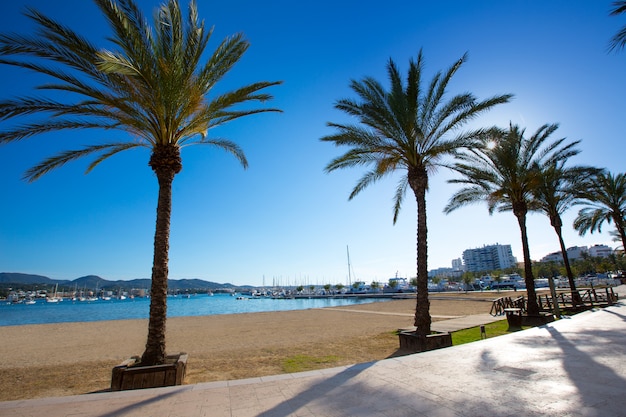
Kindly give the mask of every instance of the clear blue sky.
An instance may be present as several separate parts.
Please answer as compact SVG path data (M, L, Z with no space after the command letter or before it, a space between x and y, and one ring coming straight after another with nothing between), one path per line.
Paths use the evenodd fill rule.
M275 105L285 113L257 115L214 131L241 144L251 164L247 171L226 153L204 147L183 149L183 171L174 179L169 278L194 278L238 284L317 284L347 282L347 245L355 278L366 282L416 274L416 208L412 195L407 195L398 223L393 226L392 200L398 176L372 185L350 202L346 199L362 172L358 170L324 174L323 167L343 150L318 140L331 132L325 122L346 120L333 106L337 99L353 96L348 82L370 75L386 83L385 65L391 57L405 73L409 61L422 47L426 60L426 81L469 51L469 60L451 83L451 93L470 91L480 98L505 93L515 93L515 100L479 118L472 126L508 126L509 120L526 128L529 134L545 123L560 123L554 138L582 139L582 153L576 161L623 173L626 144L624 134L626 52L607 54L608 39L626 22L623 17L609 17L610 0L428 1L316 1L213 2L198 0L200 15L215 28L211 50L227 35L243 31L252 46L221 87L226 89L261 80L284 80L284 84L272 89ZM97 130L40 136L0 147L0 271L41 274L56 279L73 279L92 273L111 280L150 277L157 191L156 179L148 165L149 151L130 151L107 160L88 175L83 175L88 159L68 165L29 185L20 179L25 170L56 151L78 147L106 134ZM442 209L457 187L446 182L453 174L441 170L431 177L431 189L427 195L429 232L429 269L447 266L466 249L496 243L512 245L514 255L522 260L519 229L512 213L488 215L486 205L475 205L444 216ZM4 3L0 21L1 31L28 31L31 26L19 12L28 4L71 25L95 42L103 42L109 31L90 0L18 0ZM529 217L531 256L536 260L558 249L557 239L546 217L536 214ZM1 98L28 93L36 80L28 73L0 66ZM603 243L615 246L607 232L580 237L570 226L578 208L571 209L565 217L565 243L569 246ZM158 0L139 0L149 17Z

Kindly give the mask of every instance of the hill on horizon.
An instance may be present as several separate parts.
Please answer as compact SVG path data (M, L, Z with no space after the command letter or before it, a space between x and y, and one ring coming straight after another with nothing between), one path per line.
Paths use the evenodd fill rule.
M26 285L44 285L53 286L57 284L60 286L75 287L81 289L88 289L92 290L96 288L107 290L111 290L141 288L149 289L152 281L148 278L143 278L128 280L122 280L110 281L96 275L88 275L72 280L56 280L40 275L10 272L0 272L0 285L5 286L9 284L16 286L21 284ZM250 286L236 286L229 283L219 283L197 279L168 279L168 289L175 291L186 290L211 290L227 288L233 289L242 288L250 288Z

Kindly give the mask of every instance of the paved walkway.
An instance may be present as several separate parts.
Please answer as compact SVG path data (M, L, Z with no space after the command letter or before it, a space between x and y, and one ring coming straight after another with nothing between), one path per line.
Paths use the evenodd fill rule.
M506 319L506 316L493 316L488 313L481 314L462 316L439 316L433 315L431 319L445 319L432 322L431 327L432 331L445 332L452 332L498 321ZM334 308L334 310L350 313L359 313L376 314L402 316L414 317L414 314L399 313L354 309L342 309ZM415 326L402 329L403 330L415 330ZM324 308L324 310L333 310L333 308Z
M587 312L540 327L460 346L369 363L318 371L234 381L207 383L166 388L6 402L0 403L0 416L65 416L69 417L98 416L150 416L159 417L226 416L231 417L264 416L280 417L347 416L413 417L482 416L506 417L521 416L615 417L626 416L626 305L620 304L605 309Z

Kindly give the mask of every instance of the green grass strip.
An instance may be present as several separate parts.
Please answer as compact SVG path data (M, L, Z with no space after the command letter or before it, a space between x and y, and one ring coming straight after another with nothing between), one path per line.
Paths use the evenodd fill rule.
M335 355L329 355L321 357L314 357L306 355L295 355L284 360L282 364L283 371L287 373L301 372L310 370L319 369L324 365L332 364L338 362L341 358Z
M481 340L480 326L470 328L453 332L452 333L452 342L454 346ZM508 329L508 324L507 319L491 323L485 325L485 330L486 338L491 338L511 333ZM522 330L530 328L531 327L523 326Z

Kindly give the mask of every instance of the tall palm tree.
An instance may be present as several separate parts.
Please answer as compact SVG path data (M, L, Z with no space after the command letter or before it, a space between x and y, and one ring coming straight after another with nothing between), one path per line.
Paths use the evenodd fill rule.
M523 251L525 280L528 297L528 306L527 310L529 315L539 315L539 308L537 302L528 241L526 218L528 212L537 208L533 194L541 183L541 172L540 167L564 160L579 152L573 148L577 142L562 146L565 138L559 139L551 143L546 142L550 136L557 128L556 124L542 126L529 138L524 137L525 130L511 123L508 130L493 128L483 136L483 146L470 149L468 153L459 156L459 161L454 168L463 178L449 180L450 183L457 183L466 186L454 194L444 209L447 213L469 204L486 201L490 215L495 211L512 211L517 219L521 234Z
M53 131L84 129L122 130L128 134L126 140L94 144L81 149L69 150L48 158L26 172L25 179L32 181L70 161L87 156L95 156L87 172L106 159L128 149L143 147L150 151L149 164L157 177L159 188L152 274L150 314L147 342L141 362L146 365L163 363L165 356L165 326L172 183L175 175L182 170L181 147L194 144L211 145L231 153L246 168L248 163L242 150L235 142L207 136L209 129L247 115L278 110L269 108L249 110L237 109L236 105L248 102L264 102L272 97L261 91L279 82L260 82L247 85L233 91L209 98L213 88L243 55L249 45L241 33L225 38L207 60L203 56L212 32L199 19L195 2L191 0L185 17L177 0L171 0L161 5L155 14L152 27L132 0L94 0L110 25L116 51L100 49L68 27L30 8L25 14L37 25L33 35L0 34L0 63L23 68L51 77L53 81L38 87L49 96L26 96L0 102L0 119L22 118L22 124L9 126L0 133L0 143L6 143Z
M597 174L599 170L594 168L578 166L570 167L565 167L566 159L541 167L537 167L540 171L540 182L534 194L538 210L547 215L557 235L571 291L572 299L575 304L581 304L580 296L576 288L575 283L562 233L562 214L569 208L578 201L577 197L581 191L581 184L585 183L585 179Z
M609 51L618 50L623 49L626 44L626 24L614 35L610 42L609 47ZM622 0L618 1L614 1L612 4L613 8L611 9L610 16L615 16L620 15L626 13L626 1Z
M332 160L326 167L327 173L339 169L368 165L372 167L357 183L349 196L350 200L372 183L396 171L404 171L396 188L393 223L397 220L407 186L413 191L417 204L417 294L415 320L418 336L423 337L430 334L431 320L429 312L427 265L427 227L425 194L428 187L429 172L442 164L442 159L471 144L479 131L458 132L464 124L498 104L508 102L512 95L500 95L481 101L468 92L445 99L449 81L467 59L466 53L445 72L438 72L427 86L422 86L423 58L421 50L416 61L411 58L405 85L395 63L390 59L387 66L390 87L388 91L375 79L367 77L360 81L351 81L351 87L361 100L340 99L334 107L359 119L360 125L328 123L338 133L321 138L321 140L350 148L346 153Z
M609 172L598 174L595 178L587 182L586 189L580 195L587 207L582 208L579 212L577 217L574 221L574 227L582 237L588 230L592 233L595 231L601 232L601 227L604 222L613 223L624 248L626 247L626 174L622 173L614 175Z

